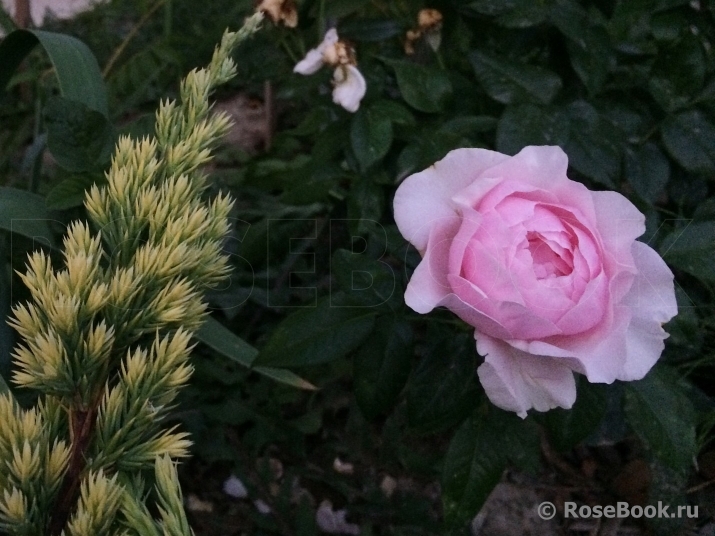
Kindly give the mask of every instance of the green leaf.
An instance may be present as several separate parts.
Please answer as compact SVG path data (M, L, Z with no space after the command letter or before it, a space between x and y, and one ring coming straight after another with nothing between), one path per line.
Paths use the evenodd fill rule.
M450 151L457 148L473 146L465 137L458 132L450 132L445 124L437 130L428 127L423 129L415 134L412 142L407 145L400 154L397 160L397 167L398 171L396 181L398 182L411 173L424 169L442 158Z
M369 338L355 355L353 367L354 375L354 390L357 404L368 419L374 419L390 410L396 401L408 378L413 351L413 332L409 323L395 319L383 319Z
M573 69L591 94L597 94L603 87L608 77L610 71L616 64L608 34L604 28L597 26L587 26L580 39L567 41L567 48Z
M208 318L195 335L197 339L218 353L243 366L251 368L256 358L258 351L213 318ZM252 368L256 372L284 384L301 389L316 390L315 386L288 370L269 367L259 367Z
M696 415L691 402L679 386L678 377L666 369L661 370L656 367L644 379L626 384L624 407L629 424L659 460L676 471L685 470L692 462L696 452Z
M48 102L44 111L45 120L47 127L47 146L50 151L60 166L70 171L79 172L100 168L108 163L115 140L115 135L113 127L103 115L96 111L89 108L81 103L54 96Z
M663 240L659 248L662 257L668 264L702 279L715 281L715 221L705 221L691 224L682 229L675 230Z
M545 4L533 2L533 0L520 0L520 5L514 7L511 11L498 15L495 20L496 24L509 28L529 28L541 24L546 20L548 13Z
M37 30L22 30L12 31L0 44L0 92L4 91L13 74L23 60L38 43L43 47L53 64L58 81L61 94L64 98L81 103L108 118L107 93L97 61L86 45L72 36Z
M649 142L642 146L625 150L625 174L628 181L641 198L651 203L655 202L665 187L670 177L670 166L669 161L656 144Z
M594 107L584 101L576 101L568 106L565 111L569 118L570 129L568 142L563 147L569 158L569 162L572 167L591 179L614 189L616 179L620 176L621 161L618 147L613 143L614 136L608 127L608 123L602 119Z
M706 62L701 43L699 39L688 32L685 37L661 53L653 65L649 79L649 90L654 98L665 111L672 111L684 107L692 100L693 96L702 90L704 84L706 72Z
M471 10L483 15L492 16L506 13L514 9L524 2L524 0L475 0L468 3L465 7L469 10Z
M107 182L105 174L95 174L82 173L70 177L62 181L49 191L45 199L45 202L48 208L54 210L63 210L83 205L86 192L93 184L101 185Z
M340 19L355 12L369 4L370 0L332 0L325 4L325 9L324 13L326 18L331 18Z
M208 318L195 335L197 339L205 344L220 354L250 369L259 351L247 343L213 318Z
M480 398L480 391L475 380L476 372L476 356L473 337L464 335L446 337L435 333L428 340L432 341L433 346L428 354L422 359L409 382L407 393L407 411L410 424L418 433L429 433L441 430L458 423L473 411Z
M514 415L491 408L488 415L478 411L465 421L453 437L446 454L443 467L441 483L444 513L446 522L451 526L463 525L472 520L500 479L503 472L510 462L534 470L539 461L539 440L538 431L531 421L523 421Z
M574 1L560 1L553 4L549 13L549 19L567 38L566 45L573 69L591 94L598 93L606 81L609 72L616 64L608 33L594 16Z
M469 57L477 78L489 96L501 103L508 104L533 101L540 102L544 104L551 102L562 87L561 79L554 73L544 68L513 61L503 57L499 57L480 51L473 51Z
M522 104L507 107L498 124L497 131L496 147L498 151L508 154L513 155L520 151L523 147L531 145L554 145L565 146L569 138L569 122L567 117L561 110L529 104Z
M376 226L382 218L385 206L385 196L382 188L367 177L361 177L354 181L350 192L350 196L348 200L348 215L350 219L350 227L353 232L359 235L365 234Z
M543 420L552 445L558 450L564 452L569 450L585 439L596 429L603 419L606 413L606 386L602 384L593 384L587 381L583 377L579 377L578 390L578 395L572 408L568 410L557 408L544 414Z
M362 107L352 119L350 137L353 150L363 170L366 170L385 156L389 150L393 139L392 121L388 116L375 109Z
M26 191L12 188L2 187L0 191L0 228L15 233L19 234L34 240L38 239L42 244L52 247L56 247L54 236L49 225L52 220L46 208L44 199L40 196Z
M405 101L414 108L420 111L428 113L435 113L441 111L452 93L452 85L446 72L436 68L425 66L410 62L389 60L385 61L395 69L398 86Z
M331 273L351 303L365 307L380 307L391 301L401 301L401 296L396 291L396 275L391 266L387 263L372 259L366 254L353 253L344 249L338 249L333 255L331 261Z
M661 132L663 141L667 149L676 161L684 168L689 171L706 175L715 175L715 127L702 111L696 110L689 110L667 118L664 122Z
M373 103L370 107L372 113L388 118L392 123L404 126L413 126L417 124L414 116L411 111L401 104L397 102L383 99Z
M318 390L316 386L297 375L292 371L285 369L270 367L264 367L258 366L252 369L262 375L289 386L305 390Z
M507 463L501 450L502 438L493 430L489 430L483 420L475 417L467 419L451 440L445 457L442 476L442 500L446 521L452 525L463 524L475 516L491 492L500 480Z
M403 30L401 23L394 19L378 19L358 18L353 20L340 24L340 36L351 40L367 42L383 41L400 34Z
M277 326L256 360L254 364L261 365L295 367L324 363L341 358L358 348L373 329L376 311L369 307L344 306L340 295L332 295L321 300L314 306L305 306L286 318Z
M467 136L479 133L492 131L496 129L498 123L496 118L489 116L461 116L450 120L442 124L439 129L440 132L445 132L460 136Z
M0 360L0 377L9 375L11 369L10 365L12 360L11 355L15 337L13 330L6 320L9 316L11 312L11 277L12 273L11 264L7 259L9 258L8 241L5 236L0 236L0 320ZM0 394L7 390L7 386L0 383Z

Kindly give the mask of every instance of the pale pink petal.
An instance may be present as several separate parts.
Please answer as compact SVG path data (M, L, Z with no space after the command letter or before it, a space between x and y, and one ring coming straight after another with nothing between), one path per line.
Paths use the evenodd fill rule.
M489 315L477 309L477 305L473 304L479 301L474 299L472 304L468 304L455 294L451 293L446 296L439 304L447 308L468 324L476 327L481 332L500 339L504 339L509 338L509 332L499 322ZM479 290L475 288L472 290L479 295ZM488 299L483 303L488 304Z
M491 300L481 292L479 288L458 276L449 275L448 279L456 296L463 305L455 309L452 305L447 306L461 318L481 332L500 338L509 339L519 338L527 339L551 336L562 333L560 329L546 318L541 317L521 304L507 301L497 302ZM498 330L494 331L494 321ZM487 324L482 323L486 318Z
M405 304L417 312L423 314L430 312L434 308L439 306L441 302L452 290L447 278L448 270L447 266L450 248L460 223L459 217L452 215L451 220L433 228L425 255L413 274L408 284L405 295Z
M366 81L358 69L351 64L346 66L338 66L334 73L334 80L333 99L334 103L341 105L343 108L352 113L356 112L359 108L360 103L366 92Z
M504 179L543 190L547 192L555 192L557 188L567 181L572 182L567 178L568 158L561 148L557 146L527 146L517 154L489 170L483 176L494 177L500 177Z
M677 314L677 306L674 289L673 274L659 255L648 246L636 241L633 245L633 255L638 271L630 290L620 306L629 308L632 314L632 319L626 334L627 356L623 372L619 379L628 381L642 379L659 358L664 348L664 340L668 335L661 326Z
M608 278L602 273L594 279L588 282L578 303L568 310L556 323L565 335L577 335L586 332L601 322L605 315L609 305Z
M396 191L393 204L395 220L402 235L420 251L424 253L431 228L441 221L450 220L456 213L456 206L451 198L458 192L472 183L481 172L510 157L506 155L483 149L458 149L450 152L444 158L425 170L407 177Z
M666 323L677 314L677 304L675 299L674 282L674 275L658 253L644 243L636 241L632 245L632 253L638 272L630 288L629 292L619 305L630 308L635 316L651 320L657 323Z
M520 417L525 418L529 409L543 412L558 407L570 409L576 398L575 381L572 370L557 359L527 354L503 342L481 334L475 334L477 341L477 351L485 357L485 361L478 369L478 375L488 397L497 406L505 410L516 412Z
M598 325L587 332L576 336L556 336L538 340L527 341L521 340L506 340L512 346L530 354L562 358L572 370L584 374L591 383L611 383L615 380L619 379L625 363L627 351L626 332L631 320L631 311L626 308L616 308Z
M645 232L645 217L629 200L619 193L610 191L591 192L597 216L597 222L599 233L605 249L615 255L617 261L627 266L632 266L630 250L634 240Z

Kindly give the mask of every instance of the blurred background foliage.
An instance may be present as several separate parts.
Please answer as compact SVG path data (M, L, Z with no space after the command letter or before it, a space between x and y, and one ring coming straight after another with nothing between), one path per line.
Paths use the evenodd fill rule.
M182 471L197 534L318 534L316 510L324 500L348 512L348 522L363 535L471 534L486 522L473 519L496 484L516 482L539 492L522 507L531 512L540 500L589 503L700 504L699 519L629 520L625 524L662 534L704 534L714 513L711 484L715 479L715 365L715 50L715 3L705 0L440 0L300 0L297 30L270 24L236 54L241 76L217 94L218 107L234 115L238 125L211 168L215 189L230 190L237 199L234 232L225 245L235 267L229 284L208 294L214 316L199 335L193 380L174 416L195 440L195 458ZM470 328L443 311L421 317L406 308L401 296L420 255L403 241L392 220L391 199L398 182L460 147L486 147L510 154L532 144L560 144L570 157L570 176L593 189L614 189L626 195L648 217L645 241L658 250L676 274L679 314L666 328L671 334L661 361L643 381L607 386L579 382L575 408L517 418L489 405L474 373L479 362ZM16 275L32 247L56 247L68 220L83 216L82 191L102 178L117 134L146 135L159 99L175 96L180 75L206 62L225 27L237 27L254 4L244 0L111 0L66 21L47 19L42 29L76 36L95 54L106 86L108 113L68 97L51 66L58 49L38 47L15 73L6 73L9 89L0 101L0 311L5 317L11 302L27 297ZM328 70L306 77L292 74L293 65L334 25L353 45L369 88L358 113L349 114L331 102ZM408 56L403 41L424 7L437 8L444 16L441 45L436 52L422 39ZM0 323L0 370L7 379L13 334ZM240 501L223 493L222 484L233 473L244 483L249 497Z

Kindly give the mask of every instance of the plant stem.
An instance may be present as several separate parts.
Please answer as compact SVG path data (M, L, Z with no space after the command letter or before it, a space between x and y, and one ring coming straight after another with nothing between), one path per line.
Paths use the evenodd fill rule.
M117 61L128 45L138 32L148 21L151 17L167 0L158 0L142 17L134 26L121 43L114 51L109 60L108 60L102 73L103 78L106 79Z
M50 518L49 531L50 536L58 536L66 526L76 498L84 469L86 464L85 457L85 452L91 441L93 433L98 404L94 403L89 410L70 409L70 426L71 448L68 469L59 492L57 500Z

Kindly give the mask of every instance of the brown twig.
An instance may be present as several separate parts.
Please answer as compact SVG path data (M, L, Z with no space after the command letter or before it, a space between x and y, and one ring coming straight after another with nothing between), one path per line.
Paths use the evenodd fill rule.
M132 28L121 43L115 50L103 69L102 75L105 80L111 71L114 65L131 41L136 35L143 25L144 26L155 12L165 3L165 0L158 0L142 17Z
M92 438L97 410L97 404L93 404L89 410L70 410L70 426L71 448L68 469L59 492L57 501L50 518L49 533L52 536L60 535L66 525L75 502L85 465L85 452Z
M15 0L15 22L18 28L25 28L29 25L31 18L30 0Z
M264 140L265 146L265 151L270 151L273 139L275 126L275 102L272 84L269 80L264 81L264 100L265 122L265 136Z

